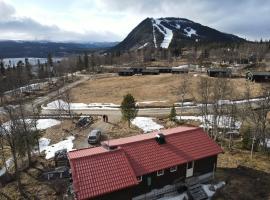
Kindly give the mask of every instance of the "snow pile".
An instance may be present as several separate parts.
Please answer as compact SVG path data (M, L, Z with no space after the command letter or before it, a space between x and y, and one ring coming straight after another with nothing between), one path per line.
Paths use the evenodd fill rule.
M66 139L55 144L53 144L49 146L48 145L50 141L51 140L44 138L40 138L42 139L38 142L42 145L42 149L41 147L40 150L45 151L46 157L44 158L49 159L50 159L54 157L56 151L67 149L67 151L69 151L73 150L73 141L75 138L74 136L70 136L66 138Z
M42 106L42 109L47 110L86 110L97 109L101 109L108 110L108 109L112 110L116 110L120 108L120 105L115 104L111 103L92 103L88 104L82 103L68 103L60 99L61 100L56 100L51 102L46 105L48 106Z
M184 31L186 34L186 36L191 37L193 35L197 35L196 30L193 29L189 27L188 27L184 29Z
M164 36L164 38L160 46L162 48L168 48L170 44L173 37L173 33L172 30L168 29L168 28L161 24L162 20L163 19L153 19L152 21L153 27L154 27L159 30L159 32L163 34ZM153 29L154 39L154 41L156 47L156 42L155 33Z
M153 121L153 118L147 117L136 117L136 118L132 120L132 124L138 127L144 131L144 133L150 132L164 128L162 125L160 125Z
M214 116L212 115L206 115L208 116L203 117L205 116L177 116L177 118L179 121L181 117L181 120L189 120L198 121L202 123L201 127L213 128L212 127L212 126L214 123ZM237 119L233 125L233 120L231 117L225 116L219 116L217 120L219 129L220 128L227 128L240 129L242 123L239 121Z

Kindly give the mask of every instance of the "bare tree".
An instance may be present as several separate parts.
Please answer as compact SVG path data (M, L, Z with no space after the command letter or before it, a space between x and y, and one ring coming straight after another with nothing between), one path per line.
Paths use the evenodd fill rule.
M203 119L203 124L204 130L208 132L210 127L209 128L210 124L209 124L210 102L211 92L212 88L211 79L205 77L201 77L199 83L198 81L197 89L199 92L201 114Z
M181 104L180 117L180 121L181 119L181 118L183 111L184 103L187 93L188 95L189 89L189 79L188 75L182 75L184 76L180 76L181 80L181 82L179 88L179 92Z

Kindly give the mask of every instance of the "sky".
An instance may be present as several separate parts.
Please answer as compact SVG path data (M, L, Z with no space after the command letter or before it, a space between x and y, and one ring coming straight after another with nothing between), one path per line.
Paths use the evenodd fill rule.
M0 0L0 40L38 40L61 41L92 42L105 42L120 41L124 39L130 31L144 19L148 17L177 17L186 18L191 20L227 33L231 33L250 40L270 39L270 0Z

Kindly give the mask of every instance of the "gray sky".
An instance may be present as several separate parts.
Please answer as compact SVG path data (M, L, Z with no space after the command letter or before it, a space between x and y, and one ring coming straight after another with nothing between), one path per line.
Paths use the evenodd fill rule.
M31 40L75 41L120 41L139 23L147 17L179 17L186 18L191 20L227 33L232 33L250 40L270 39L270 0L0 0L0 39Z

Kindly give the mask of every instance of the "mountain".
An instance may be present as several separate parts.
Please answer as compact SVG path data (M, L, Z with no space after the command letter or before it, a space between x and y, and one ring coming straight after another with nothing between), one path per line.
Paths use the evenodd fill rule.
M55 57L62 57L70 54L79 53L86 51L101 49L107 49L118 44L115 42L102 42L84 43L62 42L35 41L20 41L2 40L4 41L0 41L0 58L33 57L47 57L48 53L53 53L51 54Z
M224 33L219 31L184 18L146 18L136 27L132 30L124 40L117 45L112 48L112 50L132 50L146 48L144 47L166 48L193 43L196 41L203 42L242 42L246 40L231 34Z

